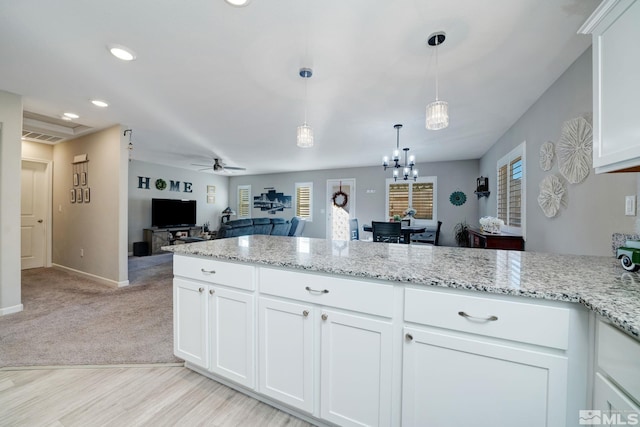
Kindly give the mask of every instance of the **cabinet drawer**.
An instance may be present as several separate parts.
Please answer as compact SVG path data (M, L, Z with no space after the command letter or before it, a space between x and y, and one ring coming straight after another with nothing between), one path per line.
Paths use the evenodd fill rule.
M599 368L628 393L631 397L640 402L640 343L620 330L599 320L598 325L597 358L597 363Z
M405 292L405 321L516 341L562 349L568 349L570 314L568 309L479 297L407 288ZM463 313L472 317L465 317L459 313Z
M393 312L393 286L368 282L314 274L266 268L260 268L260 292L277 296L313 303L392 318Z
M255 273L255 267L247 265L224 262L207 258L188 256L183 256L174 254L174 275L232 287L247 290L255 290L255 285L254 281Z

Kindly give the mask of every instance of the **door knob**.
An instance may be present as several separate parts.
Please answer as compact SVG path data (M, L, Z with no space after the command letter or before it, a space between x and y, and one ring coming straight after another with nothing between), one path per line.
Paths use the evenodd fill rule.
M40 219L36 221L39 223L43 223L43 219Z

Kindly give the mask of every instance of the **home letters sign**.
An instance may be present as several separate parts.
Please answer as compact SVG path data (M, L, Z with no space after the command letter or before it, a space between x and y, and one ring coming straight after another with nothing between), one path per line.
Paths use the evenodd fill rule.
M162 191L168 188L169 191L192 193L192 182L184 182L169 180L169 184L167 187L167 182L160 178L154 181L154 187L158 190ZM151 177L146 177L138 176L138 189L144 189L149 190L151 186Z

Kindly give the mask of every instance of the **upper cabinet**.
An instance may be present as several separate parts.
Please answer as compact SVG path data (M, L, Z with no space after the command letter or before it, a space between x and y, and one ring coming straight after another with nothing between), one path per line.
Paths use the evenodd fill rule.
M596 173L630 170L640 171L640 79L637 74L640 69L640 1L634 0L604 0L578 32L593 35L593 162Z

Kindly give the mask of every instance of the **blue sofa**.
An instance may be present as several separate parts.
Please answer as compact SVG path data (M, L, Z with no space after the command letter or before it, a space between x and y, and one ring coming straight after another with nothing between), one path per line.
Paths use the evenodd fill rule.
M256 234L289 236L292 224L283 218L254 218L252 219L242 219L227 221L221 225L217 233L217 238L224 238L233 237Z

